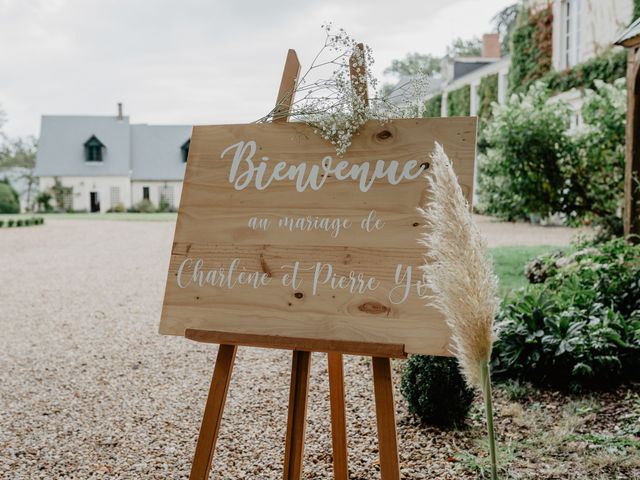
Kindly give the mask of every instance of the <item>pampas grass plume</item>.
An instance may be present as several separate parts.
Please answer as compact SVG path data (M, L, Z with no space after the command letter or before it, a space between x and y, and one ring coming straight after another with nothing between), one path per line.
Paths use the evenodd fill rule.
M422 267L427 284L433 293L428 299L430 304L443 314L451 332L452 353L457 357L462 372L469 385L482 389L481 363L490 361L493 339L493 322L498 306L497 283L484 241L472 218L471 212L448 157L440 144L436 143L434 151L431 156L431 165L426 176L429 202L419 210L426 221L427 230L420 241L426 248L426 264Z

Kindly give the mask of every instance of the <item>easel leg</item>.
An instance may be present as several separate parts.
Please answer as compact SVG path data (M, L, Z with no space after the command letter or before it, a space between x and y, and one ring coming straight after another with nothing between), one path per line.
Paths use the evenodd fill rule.
M348 458L347 451L344 388L343 354L331 352L328 355L328 372L329 380L332 433L333 458L334 480L348 480Z
M391 371L391 362L389 358L377 357L373 357L373 372L379 448L381 476L381 480L399 480L400 476L396 428Z
M208 478L216 442L219 431L234 361L237 349L236 345L220 345L203 417L189 480L207 480Z
M295 351L293 352L287 428L285 447L284 470L284 480L297 480L301 479L303 460L307 402L311 356L311 352Z

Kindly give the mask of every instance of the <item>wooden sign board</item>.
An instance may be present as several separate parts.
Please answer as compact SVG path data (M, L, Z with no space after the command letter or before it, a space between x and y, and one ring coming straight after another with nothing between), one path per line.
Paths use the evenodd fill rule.
M469 117L395 120L385 125L372 121L362 127L344 157L337 157L333 146L304 124L288 123L194 126L171 257L160 326L161 334L184 335L186 329L315 339L404 344L406 353L449 355L449 331L441 315L425 305L423 278L418 267L424 263L424 248L417 243L424 223L416 209L426 201L424 174L436 141L443 145L453 164L467 198L471 203L475 150L476 119Z

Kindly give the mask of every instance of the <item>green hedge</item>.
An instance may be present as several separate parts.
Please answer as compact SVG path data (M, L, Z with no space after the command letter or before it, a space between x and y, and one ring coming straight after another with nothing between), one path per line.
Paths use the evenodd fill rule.
M478 112L478 117L485 120L490 119L492 114L491 107L492 102L498 101L498 74L496 73L482 78L478 88L479 103Z
M470 85L466 85L448 93L447 102L447 108L448 116L468 116L470 113Z
M626 66L627 56L625 50L617 51L610 50L606 53L582 63L573 68L557 72L557 71L550 72L541 79L547 84L550 91L554 93L567 91L573 88L584 88L593 89L595 86L595 80L599 79L607 83L613 83L614 80L626 76Z
M423 115L425 117L440 117L441 113L442 95L440 94L433 97L425 102L425 109Z
M547 8L534 12L522 9L518 16L518 21L511 35L511 65L509 73L509 80L510 92L526 91L533 82L551 70L552 60L552 31L553 15L550 3Z

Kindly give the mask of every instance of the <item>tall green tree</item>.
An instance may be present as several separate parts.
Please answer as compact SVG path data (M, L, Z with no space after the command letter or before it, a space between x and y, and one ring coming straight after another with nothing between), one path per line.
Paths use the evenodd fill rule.
M447 55L451 57L470 57L481 56L482 52L482 41L479 37L474 37L470 39L455 38L446 50Z
M36 139L32 137L12 139L6 139L0 150L0 172L5 172L12 171L14 180L20 180L24 181L26 185L25 200L27 207L30 210L32 206L35 189L37 182L37 178L34 173L36 162Z
M409 77L423 73L430 75L439 71L440 67L440 58L434 56L429 54L422 54L415 52L413 53L408 53L404 59L394 59L389 67L384 70L384 74L396 74L400 76L405 76Z

